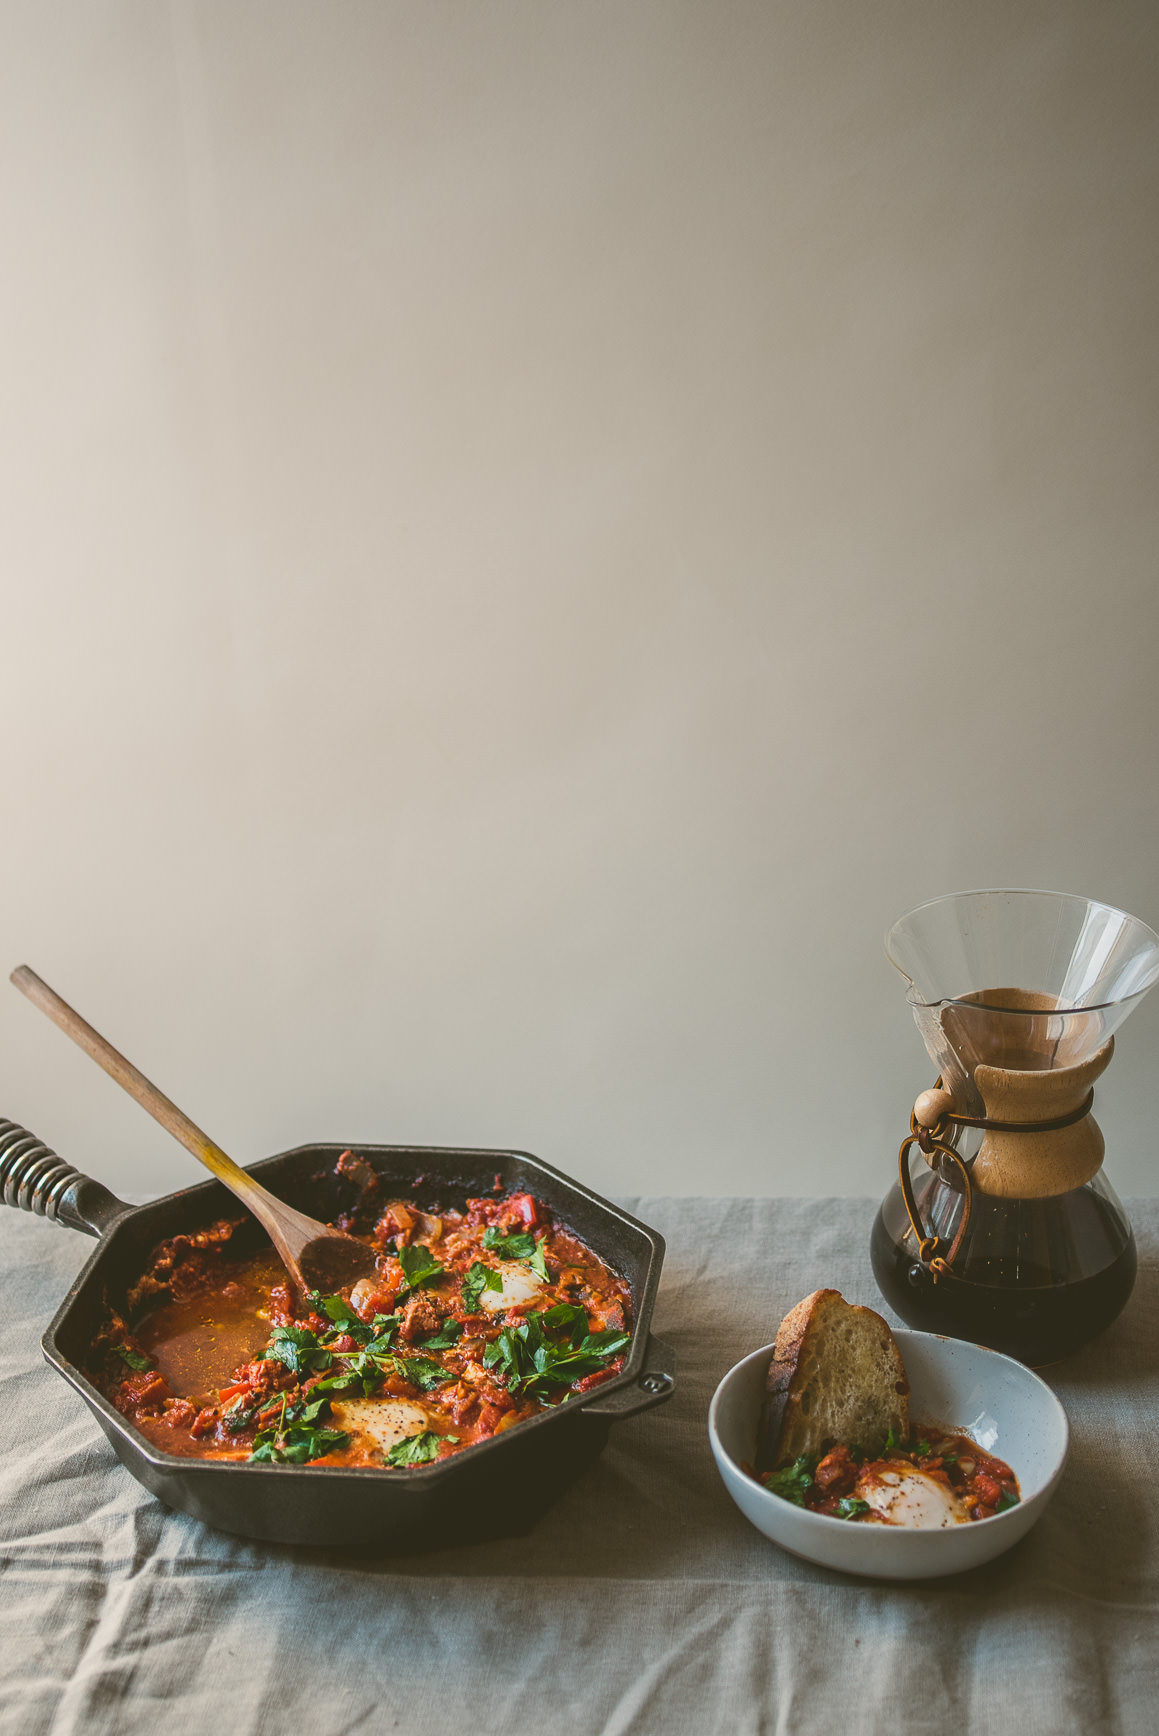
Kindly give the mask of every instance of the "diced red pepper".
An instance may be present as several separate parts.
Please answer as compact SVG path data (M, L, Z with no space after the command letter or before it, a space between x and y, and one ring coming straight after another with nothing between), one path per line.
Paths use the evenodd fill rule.
M527 1230L532 1230L539 1226L541 1219L538 1203L529 1193L513 1194L507 1203L507 1211L514 1217L523 1222Z
M982 1505L996 1509L1001 1499L1002 1494L1001 1487L995 1479L985 1474L979 1474L974 1478L973 1489L976 1500Z
M369 1323L376 1313L389 1313L392 1309L398 1284L391 1288L381 1278L360 1280L352 1287L350 1300L355 1312L364 1323ZM401 1283L401 1269L398 1269Z
M618 1358L615 1363L604 1369L598 1370L587 1376L573 1383L573 1390L577 1392L586 1392L612 1378L622 1370L623 1358Z
M481 1437L493 1435L497 1425L505 1413L496 1405L488 1403L481 1406L477 1423L477 1432Z

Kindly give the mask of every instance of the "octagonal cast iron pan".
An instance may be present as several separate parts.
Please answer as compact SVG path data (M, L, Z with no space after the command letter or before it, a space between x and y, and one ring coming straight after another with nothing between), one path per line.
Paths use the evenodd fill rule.
M634 1332L625 1366L615 1378L457 1455L427 1465L391 1470L256 1464L182 1458L159 1450L122 1417L83 1372L91 1343L109 1303L123 1312L127 1288L142 1274L157 1243L168 1237L197 1230L240 1211L235 1197L213 1180L133 1208L63 1161L25 1130L0 1119L0 1182L5 1202L100 1238L42 1339L44 1356L84 1398L124 1466L159 1500L215 1527L259 1540L388 1554L406 1553L528 1532L554 1499L600 1454L613 1424L668 1399L675 1388L675 1354L648 1333L665 1246L658 1233L534 1156L516 1151L326 1144L306 1145L256 1163L251 1171L278 1197L326 1222L355 1203L356 1189L333 1171L339 1155L351 1148L390 1183L391 1195L415 1201L423 1210L462 1208L467 1198L493 1193L497 1178L503 1192L526 1190L542 1200L630 1285ZM266 1240L255 1223L237 1233L247 1247Z

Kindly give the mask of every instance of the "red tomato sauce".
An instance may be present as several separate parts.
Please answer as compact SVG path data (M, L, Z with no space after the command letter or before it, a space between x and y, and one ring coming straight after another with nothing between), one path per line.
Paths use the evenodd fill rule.
M630 1294L626 1284L535 1197L520 1191L500 1197L469 1199L464 1210L429 1212L401 1199L376 1205L374 1227L360 1236L377 1251L376 1274L329 1296L297 1297L271 1248L242 1253L234 1239L245 1220L227 1221L159 1244L121 1314L111 1310L92 1349L92 1377L114 1404L153 1444L177 1456L287 1464L401 1467L432 1462L463 1450L619 1373L630 1339ZM372 1175L366 1162L345 1153L340 1173ZM358 1234L348 1213L338 1226Z

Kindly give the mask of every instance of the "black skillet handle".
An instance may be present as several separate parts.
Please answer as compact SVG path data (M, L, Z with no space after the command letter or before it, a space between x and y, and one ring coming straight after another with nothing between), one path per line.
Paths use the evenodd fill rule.
M633 1384L609 1391L606 1397L590 1399L584 1404L585 1414L620 1420L667 1401L675 1390L676 1353L669 1347L649 1334L644 1368Z
M126 1211L131 1209L103 1186L75 1170L27 1130L0 1117L0 1189L5 1204L29 1211L93 1236L100 1236Z

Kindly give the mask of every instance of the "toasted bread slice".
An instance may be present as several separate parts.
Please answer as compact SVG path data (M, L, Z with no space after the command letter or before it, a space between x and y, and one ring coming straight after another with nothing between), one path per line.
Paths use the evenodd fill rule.
M781 1321L770 1366L758 1437L756 1469L771 1470L791 1463L802 1455L816 1456L839 1443L859 1445L872 1454L882 1450L891 1427L901 1438L909 1435L909 1386L902 1358L887 1322L869 1308L847 1304L837 1290L822 1288L804 1299Z

